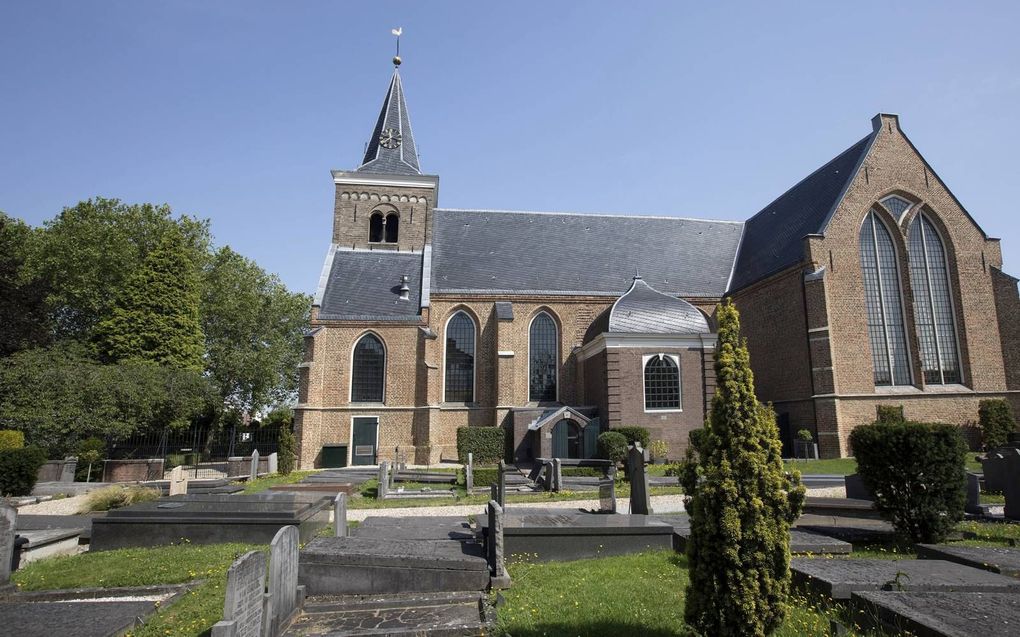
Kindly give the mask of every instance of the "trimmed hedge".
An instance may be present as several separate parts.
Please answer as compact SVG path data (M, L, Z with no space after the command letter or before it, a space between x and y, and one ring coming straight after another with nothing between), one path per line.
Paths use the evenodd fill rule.
M14 449L20 449L24 447L24 436L23 432L15 430L0 430L0 451L4 451Z
M474 464L489 464L497 462L506 457L507 441L506 429L500 427L459 427L457 431L457 451L459 461L463 464L467 464L467 454L472 452Z
M597 442L599 457L617 462L623 461L626 456L628 443L624 435L618 431L611 430L602 433L597 437Z
M944 541L964 512L966 483L965 462L967 447L957 425L905 422L901 423L877 423L857 427L851 432L850 443L857 461L858 471L865 485L874 496L876 507L900 535L916 543L938 543Z
M476 467L473 470L473 485L476 487L487 487L497 483L498 479L499 471L498 467Z
M18 449L11 449L0 451L0 495L19 496L26 496L30 494L36 483L39 470L46 461L47 456L44 451L36 447L26 447Z
M633 445L635 441L640 442L643 449L648 449L650 442L650 432L645 428L637 426L629 426L627 427L618 427L611 430L622 434L625 438L628 445Z
M1016 424L1010 404L1006 400L1000 399L989 399L979 401L979 421L983 436L985 449L991 450L1004 445L1008 442L1008 435L1016 430Z

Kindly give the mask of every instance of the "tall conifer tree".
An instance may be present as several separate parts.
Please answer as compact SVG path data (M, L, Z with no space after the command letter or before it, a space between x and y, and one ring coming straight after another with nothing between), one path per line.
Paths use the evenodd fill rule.
M182 234L174 225L163 234L156 246L145 257L139 270L131 274L116 301L109 316L97 325L97 342L101 355L109 361L143 360L173 367L201 370L204 342L200 319L200 289L196 267L191 259Z
M728 302L718 308L719 331L715 366L717 387L703 433L696 437L698 449L690 450L681 474L690 511L691 535L687 548L691 579L686 592L685 620L702 634L722 636L767 636L783 622L790 579L789 527L802 508L804 493L797 473L790 479L784 475L780 443L773 410L757 401L745 342L741 339L738 311Z

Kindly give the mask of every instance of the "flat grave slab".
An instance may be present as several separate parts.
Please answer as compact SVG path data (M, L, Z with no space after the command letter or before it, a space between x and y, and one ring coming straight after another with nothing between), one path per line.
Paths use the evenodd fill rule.
M1007 547L981 547L921 544L917 546L918 556L923 559L940 559L1008 576L1020 578L1020 549Z
M353 537L364 537L409 540L474 540L477 534L469 525L465 517L457 516L409 517L402 518L379 516L369 516L351 531Z
M825 515L869 519L882 519L873 502L869 500L848 498L836 498L809 496L805 498L802 513L812 515Z
M22 547L21 558L21 564L25 564L48 557L75 554L79 552L79 537L81 533L81 529L44 529L42 530L19 530L17 534L28 540L28 544Z
M447 637L491 634L490 618L485 611L488 604L485 593L432 593L377 596L320 596L307 599L301 616L284 632L284 637L320 637L324 635L387 634L402 635L441 635Z
M909 633L918 637L970 637L975 635L994 636L1016 635L1020 630L1020 597L1014 593L905 592L864 591L852 593L852 601L858 621L893 634Z
M91 551L138 546L154 546L178 543L184 539L197 544L233 542L269 543L282 525L298 526L301 541L306 542L328 523L332 503L329 495L270 492L250 495L180 495L110 511L107 516L93 519Z
M794 523L793 527L822 534L851 543L861 543L884 542L892 538L895 534L892 525L883 520L864 518L810 514L804 514Z
M827 559L793 558L791 565L792 582L797 586L829 597L834 600L849 599L852 592L863 591L892 590L935 592L1005 592L1020 593L1020 580L942 560Z
M794 554L849 554L852 549L852 544L820 533L794 527L790 529L790 551ZM690 533L690 521L688 513L677 513L679 514L659 515L653 516L659 520L673 526L673 546L675 551L684 553Z

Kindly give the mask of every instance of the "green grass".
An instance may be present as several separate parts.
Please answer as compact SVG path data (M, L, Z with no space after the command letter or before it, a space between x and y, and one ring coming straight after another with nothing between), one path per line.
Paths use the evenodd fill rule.
M852 458L840 458L836 459L816 460L788 460L784 461L784 467L786 471L798 470L803 474L824 474L847 475L855 473L857 469L856 459Z
M294 471L287 475L279 474L274 474L251 481L241 483L244 487L243 494L251 494L263 492L270 489L272 486L289 484L293 484L316 472L314 471Z
M200 546L185 544L176 546L147 549L135 548L83 554L42 560L31 563L14 573L12 578L20 590L42 590L66 588L134 586L181 583L199 579L204 581L171 606L158 612L144 626L129 634L135 637L150 637L172 635L201 635L222 617L227 569L236 557L250 550L268 550L266 545L229 544Z

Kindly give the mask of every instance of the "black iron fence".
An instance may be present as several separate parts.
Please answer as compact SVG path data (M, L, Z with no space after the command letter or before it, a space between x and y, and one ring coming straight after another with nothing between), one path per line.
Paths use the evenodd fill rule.
M233 428L199 428L179 431L167 430L143 433L124 440L108 442L107 457L111 459L146 459L153 458L164 459L167 470L177 465L194 466L204 463L224 462L228 457L251 455L255 449L263 456L277 452L281 427L266 427L248 428L237 427Z

